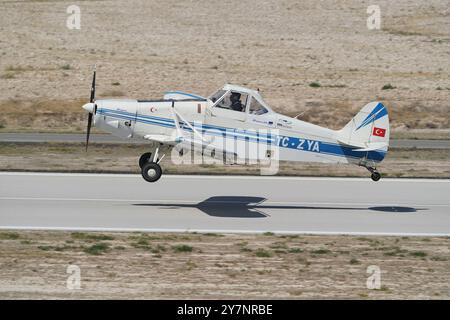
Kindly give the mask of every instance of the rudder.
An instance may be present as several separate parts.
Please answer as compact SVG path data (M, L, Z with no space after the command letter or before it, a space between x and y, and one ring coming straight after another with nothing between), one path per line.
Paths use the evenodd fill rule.
M380 102L371 102L364 106L352 120L342 129L337 132L337 139L340 143L360 148L359 151L382 150L387 150L389 143L389 137L390 133L388 112L385 106Z

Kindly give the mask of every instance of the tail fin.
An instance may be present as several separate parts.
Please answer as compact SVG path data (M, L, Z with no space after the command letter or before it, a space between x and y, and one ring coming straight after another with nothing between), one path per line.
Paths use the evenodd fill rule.
M354 151L367 151L383 149L383 150L387 150L389 143L389 136L390 132L388 112L385 106L379 102L371 102L364 106L360 112L342 129L337 132L337 140L343 144L360 148Z

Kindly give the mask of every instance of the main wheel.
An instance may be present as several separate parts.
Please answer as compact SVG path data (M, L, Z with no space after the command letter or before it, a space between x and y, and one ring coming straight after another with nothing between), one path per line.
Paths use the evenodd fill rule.
M371 179L374 181L379 181L381 177L381 174L380 173L375 171L375 173L374 171L371 175Z
M162 174L162 170L159 164L153 162L149 162L144 164L141 171L142 177L148 182L156 182L160 178Z
M148 163L152 155L152 154L153 153L150 152L142 154L140 158L139 159L139 166L142 170L142 168L144 165L144 164Z

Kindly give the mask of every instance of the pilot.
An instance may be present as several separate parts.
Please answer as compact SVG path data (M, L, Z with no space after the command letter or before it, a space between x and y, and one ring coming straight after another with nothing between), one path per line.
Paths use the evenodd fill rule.
M236 92L232 92L231 97L230 95L231 106L230 106L232 110L239 111L244 111L244 107L240 100L241 94Z

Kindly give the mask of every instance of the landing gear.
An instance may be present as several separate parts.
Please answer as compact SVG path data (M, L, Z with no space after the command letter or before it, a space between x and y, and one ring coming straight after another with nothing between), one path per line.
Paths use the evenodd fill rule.
M161 158L158 158L159 148L158 146L153 154L150 152L142 154L139 160L139 165L141 169L141 173L143 178L148 182L155 182L161 178L162 172L161 166L159 165L160 161L165 157L164 153Z
M377 170L376 168L372 167L366 167L371 173L371 179L376 182L377 181L379 181L381 177L381 175Z
M381 174L378 172L373 172L371 175L371 179L374 181L379 181L381 177Z
M147 182L156 182L160 178L162 174L162 170L159 164L158 164L154 162L149 162L143 165L141 172L142 176Z
M139 160L139 167L142 169L145 164L148 163L151 158L152 154L151 152L147 152L147 153L142 154Z

